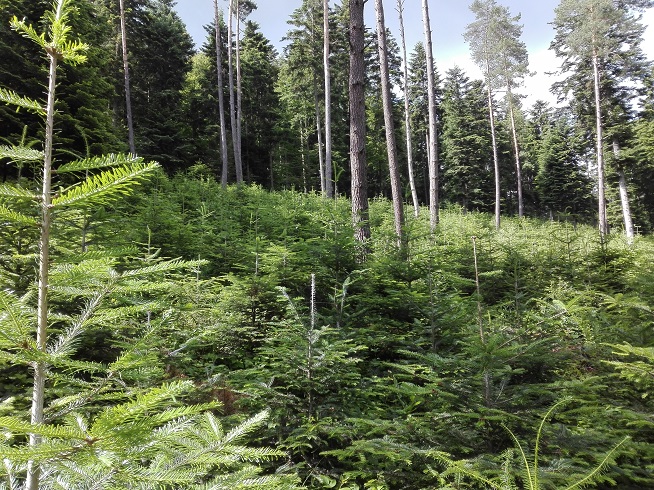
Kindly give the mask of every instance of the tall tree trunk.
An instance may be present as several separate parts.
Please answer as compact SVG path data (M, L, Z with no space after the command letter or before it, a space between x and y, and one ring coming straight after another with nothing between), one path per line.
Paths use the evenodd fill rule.
M331 95L330 64L329 60L330 52L329 15L329 0L323 0L323 44L324 85L325 99L325 175L326 193L328 198L334 197L334 191L332 167L332 139L331 116Z
M375 4L377 23L378 48L380 64L381 85L387 152L393 204L395 230L398 241L398 246L402 246L402 230L404 221L402 192L397 159L397 153L394 124L392 110L391 91L386 38L386 32L383 5L382 0L375 0Z
M596 117L596 140L598 187L598 226L601 237L603 238L609 233L606 211L605 188L604 155L603 157L603 133L601 107L600 84L600 78L597 53L595 47L592 59L594 82L595 107Z
M350 134L351 197L352 201L352 215L355 238L361 243L370 238L369 211L367 189L367 171L365 142L366 138L365 95L365 72L364 51L365 47L364 24L364 10L365 0L349 0L349 36L350 44L349 59L350 63L349 84ZM365 247L362 248L360 259L365 260Z
M495 122L493 98L489 73L487 70L486 82L487 84L487 92L488 104L489 118L491 130L491 138L494 166L495 194L495 226L498 231L500 227L501 188L500 190L500 174L499 161L496 137Z
M509 106L509 112L511 127L512 138L513 142L516 171L518 206L518 214L521 219L524 215L524 203L523 198L522 177L520 157L515 118L515 106L513 101L513 97L510 86L510 83L507 82L507 94Z
M215 20L215 31L216 51L217 73L218 94L219 116L220 120L221 158L222 162L221 181L222 186L226 187L228 179L228 163L227 140L227 135L225 123L224 106L223 75L222 77L222 55L221 50L222 46L220 28L220 21L218 5L218 0L214 0Z
M405 31L403 19L403 10L404 0L397 0L397 8L399 16L400 29L403 58L403 86L404 96L405 118L405 129L408 173L415 217L419 217L419 204L413 169L413 156L411 132L410 111L408 88L408 66Z
M628 195L628 191L625 173L623 166L619 163L620 153L620 148L619 143L615 138L613 141L613 151L616 162L618 176L619 178L619 191L621 203L625 233L628 243L632 243L634 238L634 229Z
M439 183L438 166L437 133L437 122L434 75L434 66L430 22L428 6L428 0L422 0L422 10L425 41L425 48L427 69L429 124L429 156L428 160L429 174L429 193L430 227L433 233L439 220L439 210L438 187Z
M316 128L318 151L319 168L320 178L320 187L322 196L327 196L326 185L326 179L325 164L323 156L323 144L322 137L321 116L320 111L317 76L314 71L313 76L314 106L316 122Z
M242 181L242 166L240 160L240 156L238 152L237 126L236 119L236 106L234 84L234 69L232 41L233 37L233 28L234 6L235 0L230 0L228 14L228 67L229 89L230 111L230 123L232 140L232 144L235 164L237 182L239 185Z
M125 17L124 0L119 0L120 18L121 32L123 65L124 73L125 97L127 123L128 129L128 142L130 153L136 155L133 119L131 103L131 88L129 70L127 43L126 21Z
M242 82L240 56L240 17L239 0L235 0L236 4L236 14L237 24L235 45L236 63L236 118L236 146L235 153L237 156L235 159L236 165L237 183L241 184L243 180L242 147Z

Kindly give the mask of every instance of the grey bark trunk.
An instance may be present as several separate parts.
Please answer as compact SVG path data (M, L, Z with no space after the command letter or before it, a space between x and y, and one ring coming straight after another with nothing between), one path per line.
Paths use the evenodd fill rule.
M407 163L410 187L415 217L417 218L420 210L413 168L413 156L411 132L410 109L408 91L408 70L406 40L403 18L403 10L404 0L398 0L397 4L397 8L399 16L400 29L403 58L403 86L404 96L405 118L405 130L407 157Z
M377 23L378 48L380 64L382 99L388 160L394 215L395 230L398 241L398 246L402 246L402 230L404 222L402 192L397 159L397 153L394 124L392 110L391 91L386 38L384 13L382 0L375 0Z
M318 85L315 72L313 78L314 100L314 107L316 123L316 127L318 151L319 168L321 192L323 196L327 196L326 185L325 162L323 156L323 148L321 118L319 102Z
M619 160L620 156L620 149L619 142L614 139L613 142L613 150L616 163L619 180L619 191L621 203L625 233L628 243L632 243L634 238L634 229L628 195L628 190L624 168L620 164Z
M427 69L428 95L429 115L429 153L428 163L429 171L429 193L430 227L433 233L439 220L438 183L438 161L437 138L437 123L434 76L434 66L429 13L428 6L428 0L422 0L422 9Z
M522 181L521 164L515 119L515 107L513 101L513 96L509 84L507 84L508 89L507 94L509 105L509 112L513 145L516 171L518 206L518 214L521 219L524 215L524 207L523 194Z
M234 3L238 0L230 0L228 15L229 19L228 24L228 71L230 99L230 121L234 159L235 163L237 184L241 184L243 177L239 151L236 116L236 106L234 80L234 59L232 45L233 31Z
M492 96L492 91L490 83L490 77L487 75L487 94L488 102L489 118L491 129L491 138L493 155L494 167L495 193L495 226L498 231L500 227L500 209L501 201L500 178L499 160L497 146L495 126L494 108Z
M352 201L352 215L355 239L362 244L370 237L369 212L367 189L367 173L365 140L366 136L365 101L365 75L364 52L365 47L364 28L364 8L365 0L349 0L349 32L350 46L349 59L350 63L349 84L350 132L351 197ZM362 248L359 260L365 260L365 247Z
M592 59L594 82L595 104L596 120L596 140L598 187L598 225L600 234L602 238L607 235L609 231L606 212L604 162L603 149L603 133L601 107L600 84L600 78L598 62L598 58L595 48Z
M125 98L126 115L128 130L128 143L130 151L134 155L136 154L134 133L134 129L131 102L131 88L128 57L126 23L124 5L124 0L120 0L119 4L120 14L121 35L122 49L122 54L124 74Z
M218 0L214 0L215 20L216 55L217 69L218 98L220 125L220 145L222 166L221 177L221 183L223 187L226 187L228 180L228 163L227 140L224 111L224 101L222 67L221 41L220 22L218 4Z
M331 94L330 65L329 61L330 51L329 18L329 0L324 0L323 5L323 40L324 44L323 49L324 79L325 103L325 174L326 194L328 198L334 197L334 191L332 167L332 140L331 117Z
M240 56L240 21L239 0L236 0L236 14L237 24L235 45L236 65L236 123L236 137L237 149L235 152L237 156L235 159L236 165L237 183L241 184L243 180L242 147L242 82Z

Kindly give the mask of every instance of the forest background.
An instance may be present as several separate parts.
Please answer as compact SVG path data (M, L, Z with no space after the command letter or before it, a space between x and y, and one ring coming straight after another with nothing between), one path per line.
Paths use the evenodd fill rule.
M654 465L652 402L652 230L654 215L654 72L641 47L643 28L636 20L646 1L609 2L624 16L612 23L609 38L632 50L620 59L602 58L601 112L605 119L606 183L599 182L592 66L582 58L568 65L555 89L565 102L555 108L539 100L527 109L491 78L475 79L459 68L433 73L436 87L430 91L425 46L418 42L407 59L408 82L404 91L400 45L386 33L396 140L400 143L409 127L417 204L398 229L387 154L388 135L382 96L382 68L376 30L365 30L365 144L370 236L362 245L352 230L350 146L349 5L334 5L330 11L333 179L325 179L322 2L307 0L291 15L286 47L280 54L247 15L255 3L241 2L239 43L241 112L242 182L237 183L234 113L227 102L222 115L231 143L221 145L218 76L229 79L228 25L220 14L220 36L209 23L205 44L197 51L171 0L126 0L124 30L117 1L75 2L65 20L89 49L71 65L37 36L20 36L20 18L40 31L63 19L45 16L49 2L1 0L0 81L2 100L23 108L0 106L2 153L0 296L2 395L0 419L6 488L155 488L507 488L650 487ZM43 61L59 59L55 125L50 127L39 108L48 76ZM51 205L37 195L49 133L55 140L51 146L54 182ZM127 41L135 156L129 157L122 33ZM422 207L430 203L430 161L440 169L438 226ZM42 367L45 413L36 424L28 415ZM438 160L430 159L429 91L436 101ZM37 226L40 211L53 218L50 258L43 259L44 224ZM43 273L35 264L50 271L49 307L36 309ZM563 8L553 49L568 63ZM608 229L597 231L599 188L605 188ZM401 201L411 201L408 169L401 165ZM495 170L488 94L496 124ZM629 206L635 236L627 234L624 195ZM520 218L516 180L522 184L524 216ZM46 327L43 345L33 333L37 322ZM399 161L407 161L406 146L398 145ZM227 168L221 162L221 149L229 148ZM403 93L408 94L408 119L404 115ZM327 197L327 181L334 185L334 197ZM490 216L501 208L502 225Z

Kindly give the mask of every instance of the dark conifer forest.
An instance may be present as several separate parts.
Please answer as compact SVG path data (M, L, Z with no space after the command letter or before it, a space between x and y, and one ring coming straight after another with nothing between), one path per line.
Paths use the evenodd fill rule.
M429 18L438 15L438 2L421 0L425 41L406 47L404 35L384 28L384 20L403 12L405 0L305 0L290 16L285 48L280 53L249 15L258 7L253 0L216 1L207 18L205 43L197 49L171 0L0 0L0 490L183 489L502 490L599 489L641 490L654 488L654 70L643 48L641 14L654 6L651 0L562 0L555 11L551 49L560 61L560 75L552 87L560 104L523 103L529 64L519 15L495 0L473 0L465 40L483 76L476 80L459 67L441 73L433 58ZM374 10L376 25L364 25L364 8Z

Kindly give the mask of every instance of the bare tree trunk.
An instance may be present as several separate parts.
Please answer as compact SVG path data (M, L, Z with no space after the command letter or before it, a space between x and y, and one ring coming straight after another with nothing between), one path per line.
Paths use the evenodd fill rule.
M405 127L407 158L407 164L414 211L416 219L419 215L419 204L413 169L413 156L411 132L410 111L408 91L408 66L405 31L403 19L403 10L404 0L397 0L397 10L399 15L400 29L403 58L403 84L405 111Z
M428 0L422 0L422 10L425 41L425 47L427 70L428 94L429 118L429 157L428 161L429 173L429 193L430 227L433 233L439 220L438 179L439 181L438 168L437 131L437 120L435 94L434 71L434 66L430 22L428 6Z
M233 34L234 3L238 0L230 0L228 15L229 19L228 24L228 67L230 110L230 121L232 140L233 151L236 171L237 184L241 184L243 179L242 170L238 148L237 126L236 119L236 106L234 85L233 54L232 44Z
M510 119L515 161L517 186L518 208L518 213L520 219L524 216L524 207L523 194L522 181L521 164L515 119L513 97L509 83L507 83L507 94L509 105L509 113Z
M364 10L365 0L349 0L350 11L349 26L350 51L349 56L350 64L349 87L350 129L351 197L352 201L352 215L355 238L358 242L363 243L370 237L369 212L367 189L367 173L365 140L366 136L365 101L365 70L364 51L365 47L364 28ZM360 260L365 260L365 247L362 248Z
M240 184L243 182L242 145L242 82L240 56L240 17L239 0L235 0L236 4L236 14L237 24L235 45L236 63L236 76L237 80L236 97L237 108L236 119L236 139L237 147L235 151L237 158L235 158L236 165L237 183Z
M324 43L323 50L324 78L325 104L325 176L326 194L328 198L334 197L334 190L332 172L332 141L331 118L331 93L330 70L329 58L330 52L329 17L329 0L324 0L323 5L323 39Z
M634 238L634 229L628 196L628 191L625 173L624 169L619 161L620 155L620 148L619 143L615 138L613 141L613 151L616 162L618 176L619 178L619 191L621 203L625 233L628 243L632 243Z
M218 4L218 0L214 0L215 20L215 31L216 51L217 73L218 97L220 125L221 151L222 168L221 175L221 183L223 187L226 187L228 179L228 164L227 137L225 124L224 107L223 79L222 72L222 57L221 50L222 46L220 28L220 22Z
M320 121L321 121L319 102L318 86L316 74L314 72L313 77L314 106L316 121L316 127L318 151L319 168L320 178L320 186L322 196L327 196L326 189L325 162L324 163L323 154L322 129Z
M126 114L128 130L128 141L130 153L136 155L134 132L133 119L131 103L131 93L128 57L126 23L124 5L124 0L119 0L121 30L122 48L122 52L124 75Z
M377 23L378 50L379 54L382 98L389 170L393 204L395 230L398 241L398 247L402 247L402 230L404 221L402 192L397 159L397 153L394 124L392 110L391 92L386 39L386 32L383 5L382 0L375 0Z
M494 109L490 79L489 75L486 77L489 118L491 129L491 138L493 155L494 167L495 193L495 225L497 231L500 227L500 209L501 201L500 174L499 161L496 137Z
M598 62L598 58L595 47L592 59L594 82L595 104L596 118L596 140L597 162L598 186L598 225L601 237L604 238L609 232L606 212L604 162L603 149L603 135L600 90L600 78Z

